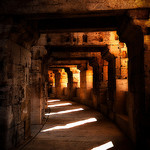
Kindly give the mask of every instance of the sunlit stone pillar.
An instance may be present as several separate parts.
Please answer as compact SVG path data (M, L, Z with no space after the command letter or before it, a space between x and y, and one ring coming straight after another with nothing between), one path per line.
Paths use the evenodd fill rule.
M60 71L61 75L60 81L61 87L61 95L64 97L66 95L67 83L68 79L67 74L65 71L65 69L61 69L61 73Z
M80 70L80 102L84 104L86 103L86 99L87 97L86 98L87 94L86 96L87 92L87 87L86 89L87 85L86 76L87 65L85 64L81 64L83 65L78 65L78 69Z
M80 97L81 103L88 105L90 105L91 107L92 103L92 99L91 95L92 96L93 80L93 71L92 67L91 67L87 64L81 64L83 65L78 65L78 69L80 70Z
M93 100L92 102L93 96L93 67L89 66L89 64L87 65L86 76L86 93L87 101L87 105L92 106L93 106Z

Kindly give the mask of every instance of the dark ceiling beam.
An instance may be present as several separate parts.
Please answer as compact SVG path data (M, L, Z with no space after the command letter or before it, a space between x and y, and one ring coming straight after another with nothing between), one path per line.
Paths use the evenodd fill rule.
M34 25L35 25L41 33L47 33L51 32L55 33L60 32L82 32L101 31L112 31L117 30L120 25L124 19L126 17L130 18L128 12L130 10L100 10L96 11L84 12L67 13L63 14L62 12L54 13L39 13L29 14L30 13L22 14L8 14L2 15L2 17L13 17L16 22L24 20L25 21Z
M88 60L71 60L73 61L67 60L57 60L59 61L55 61L49 62L49 66L56 65L79 65L84 63L88 63L90 61Z
M61 44L61 46L51 45L46 45L45 47L48 51L53 52L100 52L105 50L108 49L107 45L66 45L62 46Z
M53 13L36 13L30 14L32 13L28 14L30 13L22 14L11 14L13 13L5 15L6 16L12 17L13 16L20 18L24 17L24 19L33 20L49 19L53 19L56 18L54 19L58 18L56 19L63 18L79 18L88 17L86 18L90 17L94 17L111 16L120 16L125 14L132 9L128 10L122 9L120 10L100 10L94 11L80 12L76 13L78 12L72 13L74 12L69 13L65 12L66 13L61 12Z
M96 58L94 57L64 57L66 58L62 57L63 58L59 57L53 57L53 60L56 61L61 61L59 60L63 61L67 60L72 61L76 60L74 61L79 60L79 61L86 60L90 60Z
M93 17L87 17L69 18L56 18L46 19L42 19L38 21L38 27L41 33L58 32L78 32L95 31L102 31L100 30L107 31L117 30L119 18L118 16L93 16L95 17L91 16Z
M50 67L52 67L56 68L54 67L59 68L57 67L62 68L66 68L70 67L68 68L73 67L78 67L75 65L50 65Z
M48 69L54 70L55 69L65 69L70 67L50 67L52 66L48 67Z

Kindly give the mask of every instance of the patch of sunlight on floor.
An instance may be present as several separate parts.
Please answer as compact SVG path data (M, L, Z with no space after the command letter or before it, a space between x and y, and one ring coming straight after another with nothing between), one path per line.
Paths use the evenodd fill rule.
M74 112L85 110L82 108L77 108L79 109L75 109L62 111L51 113L47 113L44 115L48 116L58 114L62 114Z
M73 123L66 124L65 126L58 126L47 129L41 131L41 132L45 132L54 130L63 129L67 129L71 128L82 125L88 123L92 122L96 122L98 120L95 118L91 118L84 120L75 122Z
M57 102L61 100L48 100L47 102L51 103L52 102Z
M115 146L113 144L111 141L107 143L100 146L96 147L90 150L106 150Z
M62 106L73 105L70 103L64 103L60 104L50 105L47 106L52 108L53 107L57 107Z

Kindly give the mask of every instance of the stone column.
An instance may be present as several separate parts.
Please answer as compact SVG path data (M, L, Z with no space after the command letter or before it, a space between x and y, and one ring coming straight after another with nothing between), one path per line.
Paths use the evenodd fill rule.
M60 74L59 70L53 70L53 71L55 75L55 96L56 98L60 98L61 94L61 72Z
M31 124L41 124L44 117L45 104L45 100L46 96L45 93L46 73L45 71L46 69L43 65L41 58L42 57L46 54L46 51L44 47L42 46L34 46L32 49L32 61L31 70L30 72L32 81L31 86L31 92L32 90L31 99Z
M109 52L109 49L104 49L106 50L102 51L101 56L102 54L102 59L107 61L108 63L108 94L106 104L107 104L108 114L111 119L114 119L114 105L116 89L116 69L115 64L116 66L115 56Z
M32 69L31 73L32 79L31 89L32 93L31 98L31 124L41 124L42 122L42 113L41 98L41 86L42 86L41 82L42 84L41 80L42 76L41 78L41 60L32 60Z
M68 91L67 94L69 99L72 98L72 94L73 82L73 74L71 70L70 72L70 68L65 68L66 73L67 71L68 78L67 91Z
M137 25L133 21L129 20L131 21L126 22L123 23L118 32L121 42L125 42L127 46L128 50L128 55L129 59L128 66L128 77L129 85L128 83L129 89L129 127L130 135L132 139L136 143L138 147L143 147L143 149L144 149L146 138L145 134L146 134L149 127L144 126L144 122L145 114L144 116L145 110L145 82L144 63L144 37L143 32L141 26ZM135 20L139 23L141 21L137 21L139 15L138 13Z
M115 99L116 87L116 69L115 64L116 66L115 57L112 57L108 64L108 92L109 102L108 100L109 109L112 113L113 109L113 104Z
M100 87L102 79L102 72L103 66L98 58L96 58L91 60L90 61L90 66L94 67L93 68L93 104L94 108L100 110Z
M146 93L145 98L145 105L146 113L150 113L150 69L149 71L150 65L150 35L147 34L149 33L145 33L144 38L145 51L144 54L144 62L145 78L145 95ZM149 29L150 31L150 26Z
M87 63L85 64L78 65L78 69L80 70L80 102L87 105L92 106L92 96L93 80L93 70Z
M87 65L85 64L81 64L80 66L79 64L77 68L80 70L80 102L84 104L88 103L86 102L87 96L87 84L86 75Z

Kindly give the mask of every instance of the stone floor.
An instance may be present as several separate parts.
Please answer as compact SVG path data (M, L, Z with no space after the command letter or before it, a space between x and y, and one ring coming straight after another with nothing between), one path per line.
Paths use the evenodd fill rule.
M107 149L114 150L133 150L132 144L130 142L122 133L116 126L115 124L114 124L103 116L100 113L85 106L74 102L68 101L58 101L52 102L50 99L49 105L54 105L50 106L51 111L50 115L48 114L45 116L48 117L48 118L46 123L42 129L36 137L22 149L25 150L90 150L96 147L101 146L98 150L106 150L107 148L102 148L111 142L111 146L113 142L113 148L109 148L109 144ZM33 126L32 134L35 135L37 131L42 127L40 126ZM63 104L63 106L54 106L58 104Z

